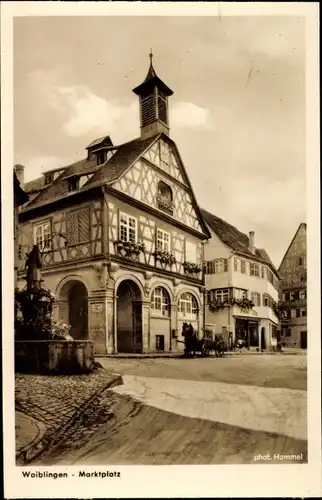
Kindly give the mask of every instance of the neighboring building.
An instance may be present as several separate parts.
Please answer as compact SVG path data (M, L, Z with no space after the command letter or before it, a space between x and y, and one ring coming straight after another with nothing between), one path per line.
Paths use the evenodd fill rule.
M282 341L285 346L307 348L307 266L306 235L307 227L305 223L301 223L294 236L283 258L279 268L279 273L282 278L279 308L283 311L283 318L281 322Z
M19 266L20 256L20 250L18 240L19 230L18 209L29 201L29 196L24 190L23 179L24 167L21 165L15 165L13 175L14 199L14 285L16 289L18 283L18 279L17 275Z
M38 244L43 253L43 284L55 293L54 317L69 322L72 327L71 334L77 339L90 339L94 341L96 353L172 351L181 351L183 347L181 333L183 321L191 322L201 333L204 323L202 264L202 242L210 236L199 210L190 182L176 145L169 137L168 99L173 93L158 77L153 68L151 55L150 67L145 81L133 90L140 101L141 136L122 145L113 145L109 135L96 140L87 146L87 157L66 167L46 173L44 177L29 184L33 199L19 212L22 229L20 242L26 252L34 244ZM20 287L24 285L22 264Z
M249 237L226 222L205 210L200 210L211 232L211 239L206 242L204 246L205 270L205 283L207 294L205 317L206 317L206 329L212 330L214 334L222 334L227 341L235 342L240 338L244 339L249 347L263 349L274 347L277 343L277 333L278 319L274 311L278 301L278 290L279 276L266 251L255 247L254 233L250 232ZM253 303L255 307L249 307Z

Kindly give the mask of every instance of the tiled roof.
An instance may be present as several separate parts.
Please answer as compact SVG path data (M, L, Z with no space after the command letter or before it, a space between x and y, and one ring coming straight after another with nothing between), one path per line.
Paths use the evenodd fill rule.
M134 162L154 141L158 136L159 134L152 137L145 139L138 138L122 145L118 149L110 159L104 164L100 166L98 170L84 186L85 187L92 185L107 183L114 181L120 177Z
M244 255L255 258L267 264L277 273L276 269L269 257L267 253L264 249L255 249L255 254L249 250L249 237L230 224L218 217L203 209L201 209L201 214L204 220L223 242L233 250L238 253L244 254Z
M114 181L120 177L132 164L154 141L160 134L146 139L139 138L126 143L120 146L109 160L104 164L97 166L95 156L92 160L86 158L67 166L59 176L52 184L45 186L43 177L30 182L34 188L38 187L41 192L28 203L28 209L57 199L69 193L69 183L68 178L77 175L92 173L94 174L78 191L85 191L90 188ZM99 143L100 139L92 143Z
M44 176L40 176L42 177L37 178L25 183L24 186L25 191L29 193L30 192L38 191L42 190L45 186L45 180Z
M106 135L91 142L86 148L87 149L92 148L95 146L101 145L103 142L107 142L109 146L111 146L113 145L111 140L109 136L107 135Z

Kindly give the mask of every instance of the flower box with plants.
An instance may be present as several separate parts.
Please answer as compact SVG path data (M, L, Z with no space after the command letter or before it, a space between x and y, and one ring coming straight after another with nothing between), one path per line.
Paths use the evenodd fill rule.
M116 248L120 251L121 251L127 256L135 255L139 255L140 253L145 251L145 247L144 243L139 242L137 243L128 241L118 240L116 241L115 242Z
M185 272L191 274L197 274L201 272L201 268L198 264L191 262L185 261L183 265L184 269Z
M228 298L223 301L213 300L209 305L209 309L213 312L220 311L218 310L223 309L226 307L232 307L236 306L239 307L244 310L250 310L254 307L254 303L250 300L245 298L241 299L233 298Z
M160 262L164 264L169 265L175 264L176 260L173 254L169 252L162 250L156 250L154 253L155 259L160 261Z

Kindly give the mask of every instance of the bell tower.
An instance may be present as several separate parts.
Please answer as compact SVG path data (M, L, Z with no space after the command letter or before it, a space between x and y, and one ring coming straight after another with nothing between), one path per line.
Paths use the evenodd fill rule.
M142 84L133 89L134 93L139 96L140 108L141 138L145 138L162 132L169 135L169 124L168 101L168 97L172 95L173 91L157 76L153 66L152 58L153 60L152 48L149 55L150 61L150 66L146 77Z

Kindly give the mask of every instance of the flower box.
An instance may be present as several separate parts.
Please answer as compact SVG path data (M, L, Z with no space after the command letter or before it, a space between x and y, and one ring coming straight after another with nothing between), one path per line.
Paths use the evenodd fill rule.
M184 269L185 272L191 274L198 274L201 272L201 268L199 265L192 262L185 261L183 265Z
M226 307L232 307L236 306L239 307L244 310L250 310L254 307L254 303L250 300L245 298L243 299L230 298L223 301L216 301L218 300L212 301L209 305L209 309L213 312L220 311L218 310L223 309Z
M174 255L169 252L161 250L156 250L154 253L155 259L160 261L160 262L164 264L169 265L175 264L176 260L174 256Z
M140 253L145 251L145 246L144 244L140 242L137 243L126 241L119 240L115 242L116 247L118 251L123 253L123 255L129 257L127 256L139 255Z

